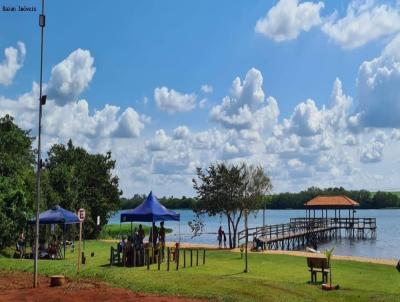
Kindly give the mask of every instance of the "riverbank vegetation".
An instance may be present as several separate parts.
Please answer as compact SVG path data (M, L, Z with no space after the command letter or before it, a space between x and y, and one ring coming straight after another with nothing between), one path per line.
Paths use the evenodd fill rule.
M85 241L86 264L82 267L80 278L88 278L107 282L114 286L127 288L137 292L208 299L218 301L289 301L293 302L320 301L334 302L339 301L373 301L390 302L398 301L398 288L400 275L393 266L347 261L333 260L335 272L333 284L340 284L340 290L328 292L321 290L321 286L308 284L310 277L305 258L285 255L269 255L253 253L249 254L249 273L243 273L244 262L239 253L227 251L207 251L206 264L196 267L167 271L165 262L159 272L156 265L152 265L149 271L144 267L136 268L108 266L111 243L96 241ZM64 274L72 279L76 277L76 255L67 250L67 259L54 261L50 260L39 260L39 270L41 274L50 275ZM0 254L0 270L33 271L33 260L10 259Z
M387 192L381 191L373 192L365 190L347 190L343 187L325 188L311 187L303 191L295 193L290 192L278 193L265 196L265 199L259 204L258 208L261 209L265 206L269 209L304 209L304 203L313 198L319 195L345 195L360 203L360 209L372 209L395 208L400 208L400 192ZM168 197L163 197L159 198L160 202L168 208L173 209L195 209L197 201L197 198L188 197L184 196L180 198L172 196ZM125 198L121 199L121 205L122 209L127 209L135 207L145 200L146 195L135 194L135 196L129 199Z
M102 229L98 237L102 239L120 239L122 235L126 238L132 235L132 231L139 228L139 223L133 223L131 228L131 223L124 223L122 224L113 224L105 225ZM142 225L145 235L146 236L150 235L150 231L151 227L147 225ZM166 233L171 233L173 229L167 228L166 229Z

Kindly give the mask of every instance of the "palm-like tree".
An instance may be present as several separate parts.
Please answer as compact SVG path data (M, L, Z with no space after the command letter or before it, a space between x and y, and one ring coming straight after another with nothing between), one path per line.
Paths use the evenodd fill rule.
M328 266L330 269L330 275L329 273L330 277L329 279L330 284L330 288L332 288L332 271L331 262L331 258L333 254L335 247L333 247L330 249L325 250L324 255L325 253L326 259L327 257Z

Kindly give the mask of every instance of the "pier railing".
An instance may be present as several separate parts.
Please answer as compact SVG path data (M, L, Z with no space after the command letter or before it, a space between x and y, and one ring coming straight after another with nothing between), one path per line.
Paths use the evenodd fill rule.
M352 229L358 230L362 229L371 230L376 230L376 218L291 218L289 223L283 224L268 225L259 227L249 228L248 231L249 242L254 238L258 238L265 242L276 240L280 240L286 238L290 238L298 236L303 236L309 233L333 229L343 229L347 230ZM238 241L240 242L246 238L246 230L243 230L238 233Z

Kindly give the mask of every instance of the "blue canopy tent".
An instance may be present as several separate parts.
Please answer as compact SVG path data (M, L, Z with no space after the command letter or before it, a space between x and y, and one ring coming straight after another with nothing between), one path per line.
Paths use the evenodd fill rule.
M74 213L67 210L66 210L58 205L57 205L46 211L39 214L39 224L61 224L63 227L63 231L65 231L66 224L67 225L80 223L79 217ZM33 219L28 222L31 224L35 224L37 219ZM65 259L65 241L63 237L64 257Z
M46 211L39 214L39 224L73 224L80 223L80 221L78 217L75 213L66 210L58 205L57 205ZM29 221L32 224L36 223L36 219L34 219Z
M150 222L154 223L158 221L180 221L180 214L173 211L169 210L159 202L157 198L153 195L152 191L151 191L145 201L135 208L121 212L120 219L120 223L125 222ZM180 240L180 230L179 231L179 242ZM180 229L180 224L178 228Z

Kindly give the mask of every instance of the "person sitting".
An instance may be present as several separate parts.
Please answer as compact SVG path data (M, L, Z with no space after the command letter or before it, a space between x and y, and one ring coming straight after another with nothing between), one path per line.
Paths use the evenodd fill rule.
M123 252L124 248L126 244L125 239L125 237L122 237L121 241L118 243L118 251L119 253Z
M133 240L131 236L129 236L126 243L124 243L123 250L123 263L127 266L132 266L133 264L133 251L134 253L133 244Z
M58 252L59 244L55 235L53 235L52 238L51 242L49 243L48 252L50 259L56 259L58 255Z
M256 251L263 250L263 243L259 238L255 237L253 239L253 249Z

